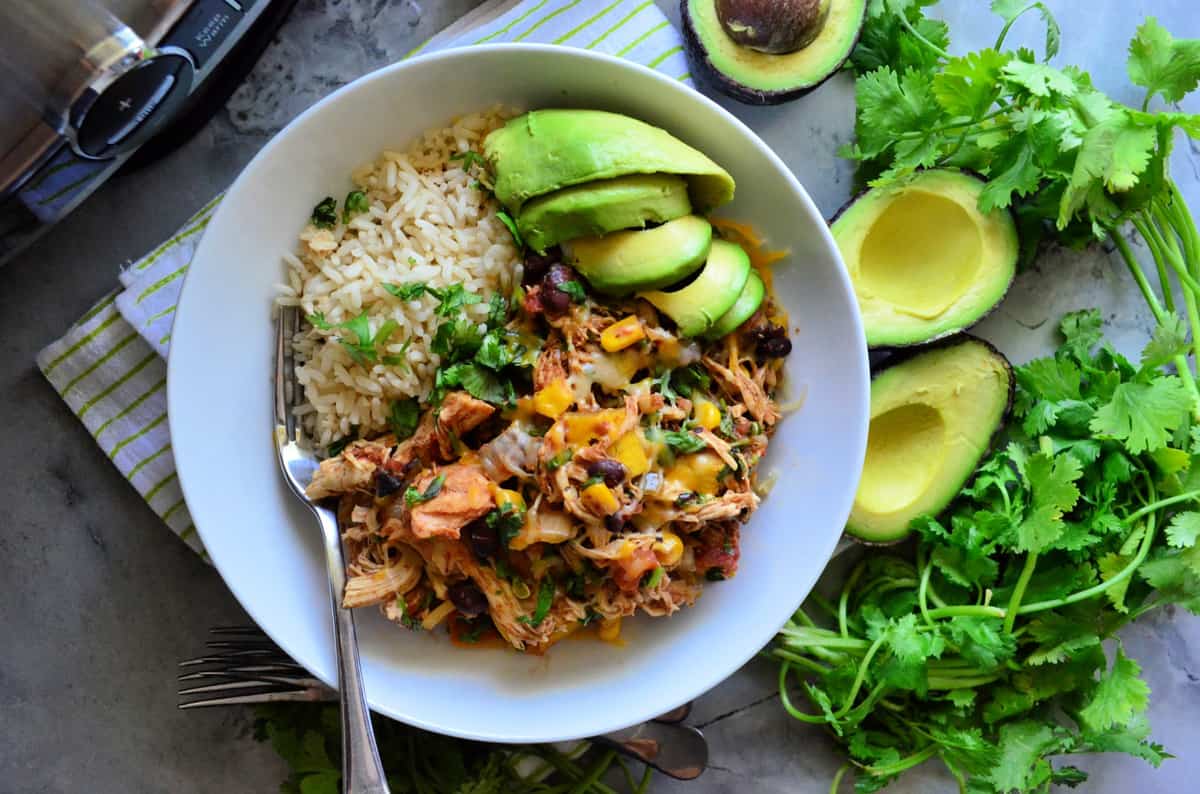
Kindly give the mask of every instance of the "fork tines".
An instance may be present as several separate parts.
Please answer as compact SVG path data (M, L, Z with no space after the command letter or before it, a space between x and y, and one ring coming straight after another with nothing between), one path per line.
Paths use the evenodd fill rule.
M335 694L288 656L255 626L230 626L210 629L211 638L206 644L210 653L180 662L179 688L179 709L186 709L195 707L293 700L320 701L334 698Z

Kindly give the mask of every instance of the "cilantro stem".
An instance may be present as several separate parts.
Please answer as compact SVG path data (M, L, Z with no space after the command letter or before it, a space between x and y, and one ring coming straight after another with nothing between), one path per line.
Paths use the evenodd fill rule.
M1039 555L1037 551L1030 551L1026 557L1025 562L1014 588L1013 594L1007 607L1007 614L1004 619L1003 630L1007 635L1012 633L1021 600L1035 570Z
M572 794L584 794L592 789L598 782L600 778L612 764L616 757L616 751L610 749L597 761L584 779L576 786L570 790Z
M774 658L795 664L819 675L827 675L831 669L817 662L785 649L777 648L770 652Z
M842 780L847 772L850 768L850 764L843 764L834 775L829 790L829 794L837 794Z
M926 39L912 24L904 12L898 12L896 15L900 22L915 39L945 60L950 60L950 55L945 50Z
M946 617L966 616L989 617L1004 619L1006 615L1006 611L1000 608L981 605L962 605L937 608L929 611L929 616L934 619Z
M1022 16L1029 11L1035 9L1037 5L1036 3L1030 3L1009 19L1001 30L993 49L999 52L1002 48L1008 34L1013 24Z
M790 661L784 661L780 668L778 679L781 703L786 711L794 718L800 721L811 724L827 724L827 717L809 714L797 708L791 701L787 693L787 680L791 670L791 665Z
M837 718L843 717L852 710L854 702L865 680L870 663L886 639L886 632L877 637L868 649L858 666L852 686L843 705L833 716Z
M933 757L937 752L937 744L934 743L911 755L894 762L880 766L862 766L863 771L873 776L880 777L890 777L920 764Z
M1148 504L1127 516L1123 520L1126 524L1130 524L1150 514L1158 511L1166 507L1185 502L1200 499L1200 489L1198 489L1162 499Z
M1141 267L1127 240L1119 232L1112 230L1110 236L1140 290L1158 324L1163 324L1166 319L1163 309L1149 284ZM1185 356L1180 355L1173 358L1178 373L1191 398L1193 417L1200 422L1200 390L1197 386L1194 374Z
M932 565L927 561L922 562L922 570L918 592L918 605L923 618L928 626L934 628L936 624L930 615L926 599L929 582L932 570ZM923 549L919 549L919 557L923 557Z
M1153 514L1148 514L1146 531L1135 555L1123 569L1113 576L1094 586L1059 599L1044 601L1022 606L1019 610L1021 615L1057 608L1098 596L1131 576L1147 557L1154 539L1156 522ZM1179 496L1156 503L1159 510L1169 502L1184 501ZM1193 492L1181 496L1195 498L1200 492ZM1156 506L1152 504L1134 514L1136 516L1147 509ZM1132 516L1125 521L1130 524L1134 520Z
M838 610L838 617L839 631L843 637L849 637L847 613L848 609L849 594L865 570L866 558L857 564L846 579L839 597Z
M1001 678L1001 674L990 674L971 677L952 678L946 678L930 675L927 679L927 685L932 690L948 690L973 688L991 683Z

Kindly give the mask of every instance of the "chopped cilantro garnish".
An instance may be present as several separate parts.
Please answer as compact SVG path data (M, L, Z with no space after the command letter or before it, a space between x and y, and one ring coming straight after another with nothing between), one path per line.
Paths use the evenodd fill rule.
M489 527L496 530L499 536L502 548L507 549L512 541L524 526L527 510L509 502L487 513L486 522Z
M423 282L411 282L402 284L395 284L387 283L383 284L383 289L390 294L402 300L409 301L414 300L427 293L432 295L437 296L438 292Z
M513 218L506 211L499 211L496 216L508 230L516 246L519 250L523 250L525 246L517 225Z
M673 451L679 454L685 454L697 452L707 447L707 442L693 433L686 431L665 431L662 438Z
M484 157L471 149L463 152L459 152L450 156L451 161L460 161L464 171L468 171L474 166L486 167L486 161Z
M659 585L664 576L664 569L660 566L656 566L653 570L647 573L643 578L641 585L643 588L650 589Z
M587 293L581 282L574 280L568 280L558 285L558 289L568 294L574 303L584 303L587 299Z
M370 204L364 192L355 190L348 193L344 201L342 218L344 223L348 223L354 216L367 212L370 208Z
M414 398L403 399L391 402L388 418L389 428L398 440L402 441L412 436L416 429L420 418L420 409L418 401Z
M570 448L566 448L556 454L546 461L544 468L548 471L553 471L560 467L572 459L573 453Z
M699 365L693 364L686 367L677 369L670 373L671 382L676 392L686 397L691 398L695 390L706 391L711 387L711 376Z
M584 616L580 620L580 624L583 626L587 626L596 621L602 618L601 614L589 607L586 611Z
M313 225L319 228L326 229L331 229L335 227L337 222L336 199L328 195L314 207L312 211L310 220Z
M326 453L328 457L334 457L340 454L349 444L358 439L358 431L356 427L352 427L351 432L347 435L330 443L327 448Z
M441 490L446 478L444 474L438 474L427 487L424 492L418 491L414 486L409 486L406 490L404 496L406 503L410 508L433 499L439 494Z
M535 627L540 625L548 614L552 605L556 589L554 581L547 577L542 580L538 593L537 602L532 616L518 616L518 621Z

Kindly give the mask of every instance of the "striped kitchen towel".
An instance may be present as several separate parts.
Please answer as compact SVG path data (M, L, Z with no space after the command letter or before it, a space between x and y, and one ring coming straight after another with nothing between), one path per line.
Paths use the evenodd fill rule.
M42 351L36 360L43 373L123 474L174 533L203 555L203 549L182 497L172 457L166 410L166 357L175 307L185 274L204 229L220 198L216 197L192 217L176 234L121 272L119 288L103 298L60 338ZM539 42L593 49L633 60L686 82L690 78L680 36L651 0L489 0L416 50L431 51L452 46L508 42Z

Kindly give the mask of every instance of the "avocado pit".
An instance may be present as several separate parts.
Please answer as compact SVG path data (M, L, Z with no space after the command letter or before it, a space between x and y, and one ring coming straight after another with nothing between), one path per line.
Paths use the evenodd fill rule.
M831 0L716 0L717 15L723 29L739 45L770 54L784 54L794 52L806 46L816 39L824 25L829 13Z

